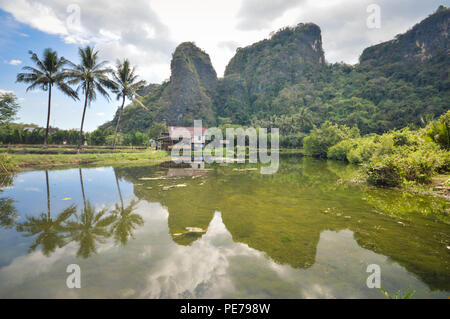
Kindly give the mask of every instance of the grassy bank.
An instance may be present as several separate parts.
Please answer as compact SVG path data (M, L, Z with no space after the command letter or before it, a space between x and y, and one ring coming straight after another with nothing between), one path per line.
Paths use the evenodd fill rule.
M170 159L166 151L162 151L146 150L138 152L125 149L111 153L100 152L96 153L91 152L76 154L14 154L0 153L0 172L16 172L28 168L48 167L57 166L66 166L103 164L108 165L113 164L136 163L144 163L169 160Z
M55 154L55 155L62 154L78 154L77 146L61 145L49 145L47 149L44 149L42 145L0 145L0 153L17 154L44 154L48 155ZM146 147L128 147L120 146L113 149L109 146L84 146L80 153L86 154L91 153L91 154L96 153L127 153L142 152L146 150Z

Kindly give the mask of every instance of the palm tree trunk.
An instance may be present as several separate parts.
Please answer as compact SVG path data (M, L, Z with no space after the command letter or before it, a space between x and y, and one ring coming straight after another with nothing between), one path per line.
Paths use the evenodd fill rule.
M48 170L45 170L46 177L46 181L47 197L47 201L48 215L48 219L49 221L51 217L50 196L50 192L49 183Z
M48 140L49 130L50 120L51 102L52 90L52 86L50 83L49 87L49 91L48 106L48 112L47 119L46 132L44 142L44 149L47 149L48 145Z
M78 144L78 153L80 152L82 143L83 132L83 128L84 124L85 116L86 111L88 102L88 94L90 87L89 82L87 85L87 89L85 93L85 100L83 112L82 116L82 120L81 124L80 133Z
M125 94L123 97L123 101L121 106L119 110L119 114L118 119L115 130L113 141L113 145L112 146L114 150L115 146L116 138L117 135L120 123L123 110L125 102Z

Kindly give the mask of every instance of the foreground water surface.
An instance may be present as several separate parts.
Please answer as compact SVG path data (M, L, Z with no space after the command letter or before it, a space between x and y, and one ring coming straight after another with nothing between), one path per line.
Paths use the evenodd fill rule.
M416 291L415 298L448 298L450 289L450 248L449 203L443 199L416 195L397 190L376 188L348 181L358 175L357 167L329 161L290 157L282 159L279 171L273 175L263 175L253 166L214 166L207 170L194 171L170 165L104 167L25 172L10 178L2 177L0 196L0 298L291 298L385 298L378 289L369 289L366 284L368 264L378 264L381 269L381 285L391 293L410 287ZM68 289L66 267L71 264L79 264L81 271L81 289Z

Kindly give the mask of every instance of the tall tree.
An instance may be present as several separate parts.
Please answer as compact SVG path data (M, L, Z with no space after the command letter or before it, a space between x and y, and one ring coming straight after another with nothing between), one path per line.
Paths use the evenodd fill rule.
M141 89L145 86L145 81L142 80L138 81L137 79L138 77L135 73L135 67L131 67L129 60L127 59L122 61L118 60L117 63L116 70L112 74L114 82L116 87L112 90L116 95L118 101L122 99L122 104L118 111L118 119L116 125L112 146L115 147L116 139L120 124L122 114L126 99L127 98L145 108L145 106L137 99L139 96L136 92Z
M46 132L44 142L44 148L47 148L48 144L48 137L50 121L50 117L52 93L53 85L60 89L63 93L74 99L78 99L77 93L67 84L66 80L68 75L63 68L65 65L71 63L63 57L58 57L57 53L48 47L43 53L43 59L39 58L36 53L29 51L32 60L36 65L36 67L26 66L23 69L24 73L18 73L16 82L23 82L31 85L27 89L27 91L33 90L38 88L44 91L48 91L48 106Z
M81 61L79 65L74 65L72 62L72 69L68 70L69 82L72 85L77 85L77 93L82 92L85 97L78 146L78 152L81 149L85 117L87 106L91 104L91 102L96 100L97 91L109 101L110 99L109 95L106 89L112 89L116 88L115 83L108 78L108 74L112 72L112 69L106 67L107 62L105 61L99 62L98 53L93 47L87 46L84 48L79 48L79 54Z
M19 105L17 102L17 98L13 93L7 92L5 93L0 93L0 125L7 123L8 123L16 118L15 117L19 109Z

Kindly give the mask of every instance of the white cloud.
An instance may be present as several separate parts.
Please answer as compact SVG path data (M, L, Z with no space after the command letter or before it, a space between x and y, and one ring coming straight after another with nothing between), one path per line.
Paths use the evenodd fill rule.
M100 117L106 116L105 115L105 113L103 112L99 112L95 114Z
M238 15L238 28L245 30L259 30L269 28L271 27L273 20L283 15L287 11L298 6L299 4L305 2L302 0L244 0Z
M79 44L93 43L101 52L103 58L113 62L118 58L128 58L139 67L138 72L145 79L151 82L160 82L170 76L170 59L176 45L184 41L193 41L208 53L219 76L223 74L225 67L234 54L236 47L249 45L267 37L270 32L288 25L295 25L301 22L313 22L321 26L326 57L329 62L343 61L354 64L365 47L391 39L397 34L403 32L435 10L441 4L445 4L443 0L377 1L381 8L382 29L368 29L366 25L367 7L374 0L252 0L236 1L172 0L139 0L131 2L77 0L80 10L80 25L73 24L73 11L68 10L68 6L74 3L73 0L49 0L45 1L31 0L0 0L0 8L12 14L16 20L44 32L61 36L65 42Z
M14 60L6 61L5 63L15 66L17 66L23 63L21 62L23 61L16 59L12 59Z
M65 42L83 45L93 43L101 52L103 58L113 62L118 58L128 58L135 64L140 65L140 70L146 80L160 81L162 66L165 66L165 77L169 76L168 60L177 43L171 40L168 27L161 23L158 16L151 7L149 1L141 0L130 2L115 2L100 0L94 2L86 0L76 1L80 9L80 22L79 27L73 28L73 11L68 11L69 5L73 4L73 0L52 0L43 2L28 0L11 1L7 0L0 0L0 8L12 14L17 21L27 24L43 32L61 36Z
M13 93L15 92L11 91L0 89L0 94L10 93L15 94Z

